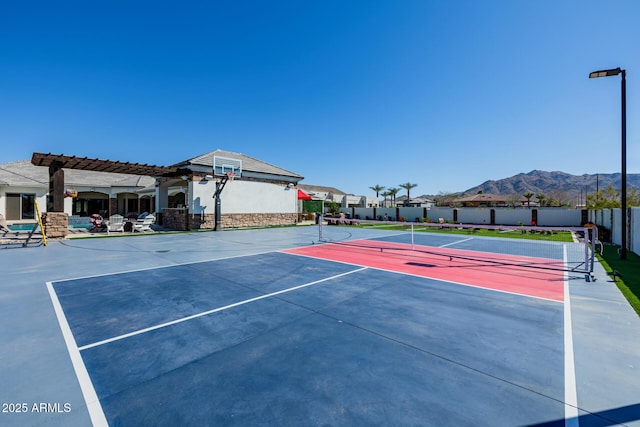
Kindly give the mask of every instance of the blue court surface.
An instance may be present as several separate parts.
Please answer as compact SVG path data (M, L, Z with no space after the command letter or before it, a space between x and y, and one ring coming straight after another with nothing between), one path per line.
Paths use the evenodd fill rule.
M452 267L450 281L291 253L288 249L317 247L317 228L309 227L85 239L50 243L47 247L6 251L0 254L5 279L0 289L2 325L6 332L2 348L0 425L109 425L118 426L235 425L302 426L441 425L464 426L585 426L640 425L640 321L598 264L595 282L585 282L583 275L563 274L563 282L548 285L564 287L564 302L465 285ZM421 244L486 252L496 251L503 241L452 235L424 236ZM357 238L401 242L407 237L396 232L352 229ZM516 255L531 255L532 250L510 243ZM504 268L510 280L518 280L518 273ZM555 246L543 253L563 253Z

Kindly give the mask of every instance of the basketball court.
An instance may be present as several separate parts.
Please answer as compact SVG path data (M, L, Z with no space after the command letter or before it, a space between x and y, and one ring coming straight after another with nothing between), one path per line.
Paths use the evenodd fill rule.
M2 353L2 402L26 403L27 412L2 411L1 425L409 425L565 426L640 425L640 387L635 379L640 362L640 321L598 264L589 283L583 275L564 268L578 244L550 242L516 243L511 239L425 233L408 238L406 232L335 226L320 240L317 226L175 234L53 242L46 247L11 252L0 260L8 280L2 287L3 325L10 326ZM33 403L45 402L52 411L33 411Z

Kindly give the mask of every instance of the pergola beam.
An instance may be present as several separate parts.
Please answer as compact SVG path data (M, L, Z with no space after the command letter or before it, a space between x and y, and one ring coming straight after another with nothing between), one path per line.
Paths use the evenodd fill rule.
M172 175L180 172L179 168L175 167L159 166L145 164L106 160L94 158L71 156L52 154L37 153L33 152L31 163L35 165L49 167L53 165L60 168L67 169L75 169L95 171L150 176L161 176Z

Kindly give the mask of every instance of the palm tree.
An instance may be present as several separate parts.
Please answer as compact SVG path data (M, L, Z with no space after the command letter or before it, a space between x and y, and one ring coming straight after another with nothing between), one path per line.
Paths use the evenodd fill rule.
M534 195L534 193L528 192L523 195L527 200L527 204L529 208L530 207L530 203L531 199Z
M390 196L390 192L389 191L385 191L380 194L384 197L383 206L386 207L386 201L388 196Z
M407 190L407 203L410 203L410 190L418 186L418 184L413 184L409 182L399 185L399 186Z
M379 196L379 193L386 187L378 185L374 185L374 186L368 188L376 192L376 198L380 197Z
M375 184L377 185L370 187L369 188L374 191L375 191L376 195L376 200L377 198L379 202L379 193L386 187Z
M540 206L545 206L544 202L546 198L547 197L543 194L537 194L536 197L538 201Z
M396 197L397 193L401 190L398 188L389 188L388 191L389 195L392 197L392 206L396 206Z

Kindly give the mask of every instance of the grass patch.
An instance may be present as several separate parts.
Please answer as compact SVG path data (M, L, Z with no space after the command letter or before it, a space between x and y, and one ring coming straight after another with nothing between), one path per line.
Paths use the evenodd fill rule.
M632 252L627 252L627 260L621 260L618 253L618 246L604 245L602 257L598 253L598 258L608 274L616 270L622 275L622 278L618 277L615 282L622 293L640 317L640 256Z

